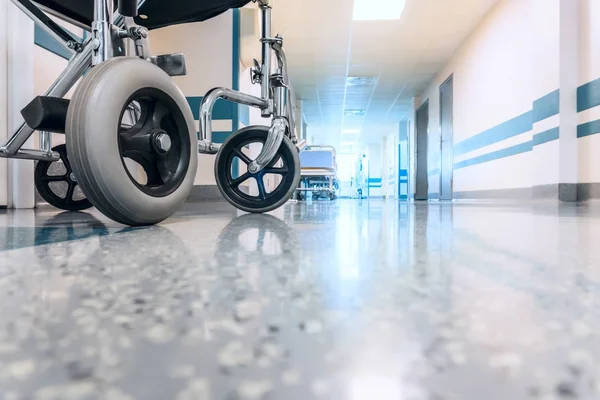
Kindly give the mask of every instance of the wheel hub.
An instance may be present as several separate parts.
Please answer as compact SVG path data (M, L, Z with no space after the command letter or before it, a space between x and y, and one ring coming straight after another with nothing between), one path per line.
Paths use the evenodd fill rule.
M78 182L77 181L73 172L71 172L68 177L70 181L74 182Z
M166 154L171 148L172 142L169 136L164 130L159 130L154 133L154 138L153 142L155 150L160 154Z

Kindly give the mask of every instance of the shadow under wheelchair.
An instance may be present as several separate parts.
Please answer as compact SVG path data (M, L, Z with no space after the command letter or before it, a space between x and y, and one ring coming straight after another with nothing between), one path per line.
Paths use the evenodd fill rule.
M0 227L0 251L5 251L78 240L135 230L140 228L120 227L114 228L108 227L94 216L88 213L68 211L50 216L36 215L35 226L12 226Z

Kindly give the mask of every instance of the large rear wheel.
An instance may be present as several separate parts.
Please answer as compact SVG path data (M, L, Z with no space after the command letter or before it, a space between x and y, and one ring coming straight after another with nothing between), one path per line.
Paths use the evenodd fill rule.
M92 204L108 217L118 222L129 225L145 225L158 223L173 214L187 198L193 186L197 165L197 144L195 123L185 97L169 76L153 64L137 58L117 57L98 65L82 79L70 103L66 120L67 149L73 170L82 189ZM129 114L132 108L138 110L138 115L132 120Z

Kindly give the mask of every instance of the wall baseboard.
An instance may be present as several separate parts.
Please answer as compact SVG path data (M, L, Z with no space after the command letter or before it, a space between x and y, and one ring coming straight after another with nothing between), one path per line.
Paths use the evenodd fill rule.
M454 192L453 195L454 199L528 199L532 198L532 188L514 188L510 189L481 190L477 191L468 191Z
M557 184L537 185L532 188L532 197L535 199L557 199L561 201L568 202L573 202L578 201L578 184L572 184L560 183L562 184Z
M588 183L568 184L564 183L558 184L539 185L528 188L520 188L491 190L455 192L454 199L550 199L568 202L583 201L593 199L600 199L600 182L596 183Z
M581 183L577 184L577 197L578 201L583 201L593 199L600 199L600 182L595 182L593 183Z

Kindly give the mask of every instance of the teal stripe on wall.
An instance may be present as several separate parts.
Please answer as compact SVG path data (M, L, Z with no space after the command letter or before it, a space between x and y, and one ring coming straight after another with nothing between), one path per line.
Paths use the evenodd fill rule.
M533 102L533 123L538 122L553 116L559 114L560 91L557 90Z
M600 120L594 120L596 121L592 121L578 125L577 130L577 137L580 138L600 133Z
M532 150L532 141L528 141L528 142L513 146L503 149L491 152L483 155L459 162L454 164L454 170L459 169L503 158L527 152Z
M577 92L577 108L578 112L584 111L589 109L600 105L600 78L593 81L578 87Z
M551 141L556 140L559 138L559 128L557 127L552 129L551 129L534 135L533 138L532 142L533 146L535 146L543 144Z
M69 61L71 55L63 46L37 25L34 25L34 43L39 46Z
M250 107L246 105L239 104L238 107L238 112L239 122L247 127L250 123Z
M454 155L458 156L518 135L530 131L533 127L533 111L528 111L528 112L485 131L456 144L454 150Z
M213 120L229 120L233 119L233 110L236 104L219 98L216 102L214 106L212 116ZM194 120L199 120L200 109L200 105L203 98L202 96L190 96L186 98L194 116Z
M223 143L232 133L232 131L220 131L218 132L213 132L213 142L218 143Z
M428 175L432 176L439 175L440 173L440 169L433 169L428 171Z

